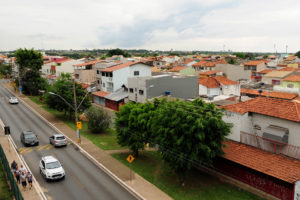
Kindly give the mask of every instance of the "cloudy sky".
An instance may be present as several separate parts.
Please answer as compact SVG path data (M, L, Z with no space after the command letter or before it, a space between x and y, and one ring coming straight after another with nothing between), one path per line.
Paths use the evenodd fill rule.
M279 52L285 52L288 44L288 52L294 52L300 50L300 0L294 0L159 0L29 0L0 0L0 50L13 50L18 48L53 49L74 49L115 48L138 49L142 48L150 50L220 50L274 52L275 48Z

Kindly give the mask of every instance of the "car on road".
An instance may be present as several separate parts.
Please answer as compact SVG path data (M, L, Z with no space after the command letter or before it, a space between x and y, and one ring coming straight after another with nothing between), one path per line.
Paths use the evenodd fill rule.
M44 177L47 181L50 180L54 180L61 179L65 178L65 171L62 166L61 164L55 157L51 156L45 156L41 158L39 165L40 172Z
M31 131L27 130L28 131L22 131L20 137L21 141L25 146L29 146L30 144L30 146L39 145L39 141L36 135Z
M68 141L66 137L64 135L60 134L55 134L49 137L49 143L54 145L55 147L60 146L66 146Z
M15 97L10 97L9 99L9 103L12 104L18 104L19 102L17 98Z

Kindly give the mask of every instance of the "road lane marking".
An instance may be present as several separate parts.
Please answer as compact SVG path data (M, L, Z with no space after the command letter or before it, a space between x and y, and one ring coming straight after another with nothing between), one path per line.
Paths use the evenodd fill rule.
M27 151L24 153L30 153L33 149L32 148Z
M52 146L48 146L47 148L44 149L48 150L52 148L54 146L50 145Z
M23 149L20 151L20 154L22 154L29 150L30 149L32 148L30 147Z
M46 144L48 145L44 145L37 149L37 151L39 151L43 149L48 147L50 144Z
M71 176L75 182L79 185L81 189L84 189L84 187L80 182L75 176Z

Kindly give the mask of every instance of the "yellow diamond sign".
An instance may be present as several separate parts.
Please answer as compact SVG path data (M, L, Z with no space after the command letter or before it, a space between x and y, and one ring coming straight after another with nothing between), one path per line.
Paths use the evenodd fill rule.
M126 160L130 163L132 163L135 158L131 155L129 155Z

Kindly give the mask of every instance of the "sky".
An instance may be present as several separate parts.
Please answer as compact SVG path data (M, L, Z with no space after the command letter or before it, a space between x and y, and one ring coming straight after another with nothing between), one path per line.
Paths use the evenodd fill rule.
M159 0L29 0L0 0L0 50L14 50L18 48L51 49L108 49L113 48L159 50L184 50L223 51L260 52L295 52L300 50L300 0L294 0Z

